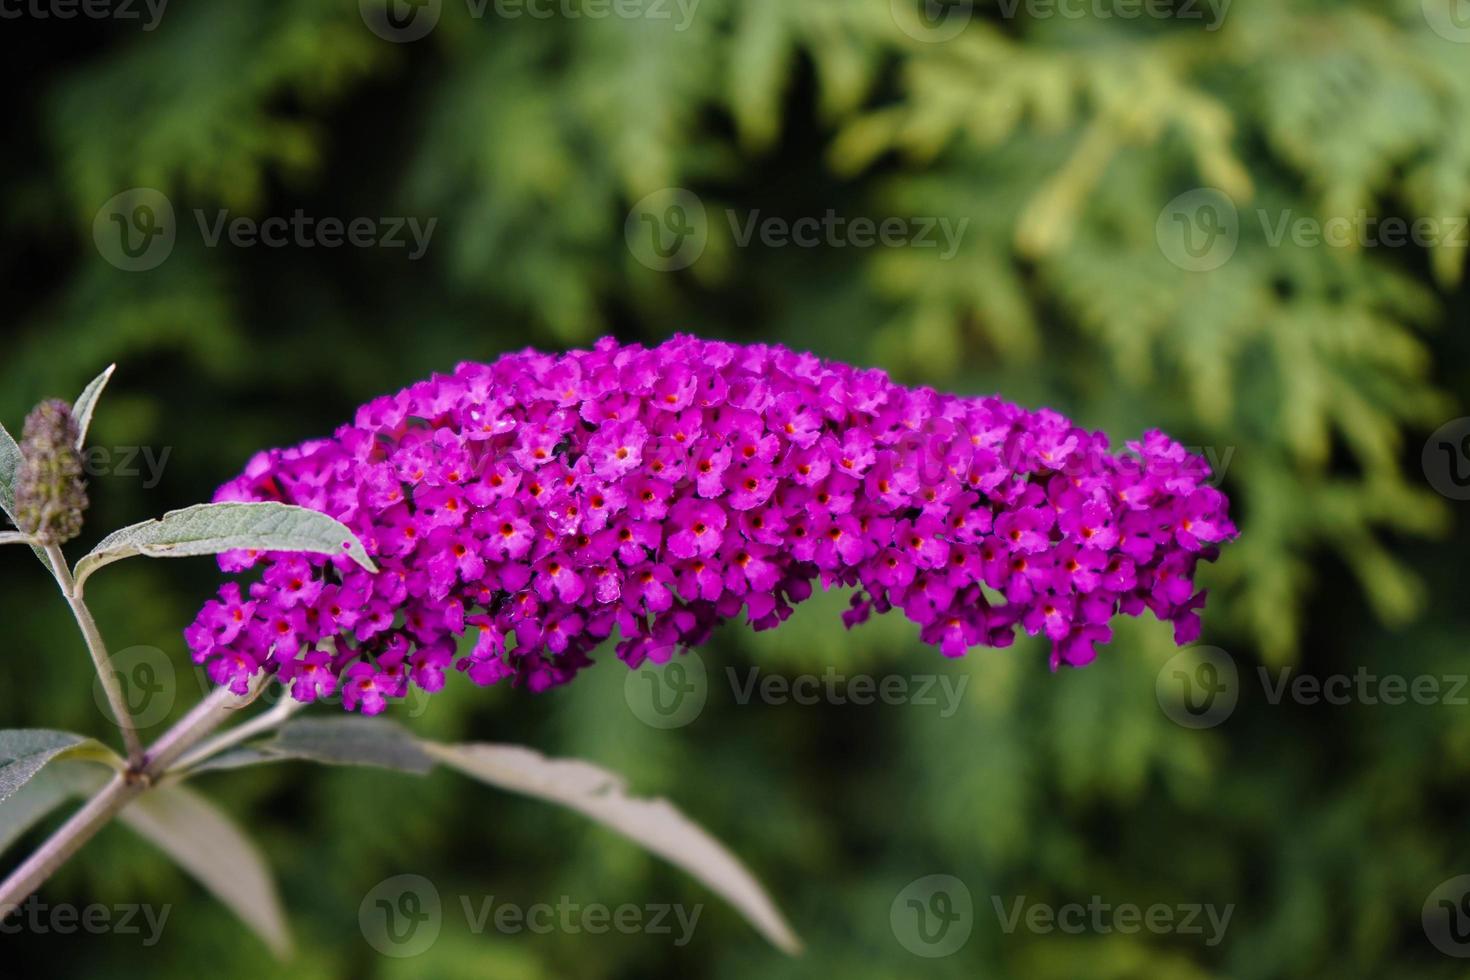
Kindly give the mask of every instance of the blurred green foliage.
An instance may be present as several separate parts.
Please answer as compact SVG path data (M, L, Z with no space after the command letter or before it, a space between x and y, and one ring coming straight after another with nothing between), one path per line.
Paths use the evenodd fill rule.
M1128 3L986 2L928 9L898 0L636 0L644 16L591 16L596 0L558 0L547 19L448 0L427 38L395 45L367 28L374 8L339 0L209 1L168 8L152 31L125 20L6 19L0 415L12 428L40 396L70 396L110 360L122 365L92 431L113 458L94 479L90 534L205 498L255 450L328 433L362 401L465 359L584 343L603 333L655 341L676 331L789 344L893 371L901 380L1055 406L1120 441L1156 424L1220 461L1243 533L1210 571L1206 640L1230 651L1241 673L1240 705L1220 727L1192 732L1169 721L1154 693L1171 642L1158 623L1128 623L1093 668L1051 676L1033 643L945 662L896 619L842 632L843 596L819 596L771 635L727 627L702 655L712 677L709 706L688 728L656 731L629 712L616 663L543 697L454 683L407 724L429 736L516 741L622 770L639 790L667 794L745 857L790 913L810 952L788 962L697 885L577 818L455 779L288 767L211 775L198 784L243 817L279 871L301 951L290 971L302 977L987 976L1140 978L1449 977L1464 973L1425 939L1420 908L1438 883L1470 869L1463 833L1470 741L1468 706L1274 703L1259 673L1463 675L1470 614L1461 594L1466 505L1436 495L1419 469L1422 440L1468 399L1464 232L1424 247L1330 247L1272 234L1282 219L1427 218L1449 228L1470 209L1470 53L1449 0L1249 0L1152 6L1173 16L1116 16ZM4 976L263 976L279 968L203 891L121 829L110 829L44 891L48 901L174 903L161 944L145 950L135 936L6 935L0 948ZM22 552L0 556L0 719L5 724L106 733L62 603ZM179 632L213 585L209 564L110 570L90 592L113 646L161 646L177 668L179 714L197 694ZM694 941L680 949L664 935L474 934L459 905L493 895L501 902L706 903ZM967 680L963 707L737 704L724 668L939 675ZM401 249L207 246L193 213L438 220L422 260ZM1187 935L1003 932L994 904L1086 902L1234 905L1224 943ZM967 220L960 249L742 246L734 216L818 217ZM357 907L374 884L399 872L427 875L445 899L444 933L420 958L379 957L362 939ZM953 957L917 959L890 929L889 906L908 882L935 872L962 878L975 900L974 934ZM177 244L158 268L131 274L103 260L92 239L99 206L139 185L164 191L178 215ZM705 252L683 272L650 270L624 238L630 207L669 186L693 190L710 216ZM1182 269L1163 239L1170 201L1204 186L1224 191L1239 213L1236 253L1211 271ZM136 446L171 452L156 486L120 464Z

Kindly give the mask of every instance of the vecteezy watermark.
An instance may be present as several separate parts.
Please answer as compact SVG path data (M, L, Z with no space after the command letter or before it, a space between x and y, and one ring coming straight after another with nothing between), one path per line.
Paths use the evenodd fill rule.
M297 209L290 218L278 216L258 220L243 216L231 217L228 210L218 210L210 219L202 209L194 212L201 235L207 247L217 247L222 238L237 247L246 248L258 244L273 248L293 246L299 248L337 248L345 244L357 248L412 248L407 257L410 262L422 258L439 219L431 217L421 224L417 217L359 217L348 220L331 217L317 219Z
M927 43L941 43L959 36L975 16L974 0L890 0L890 13L895 24L903 33L916 40Z
M459 895L457 905L470 932L479 936L489 930L505 935L535 934L600 935L610 932L668 937L675 947L684 947L691 941L704 906L673 903L625 904L582 903L564 894L553 901L524 904L497 900L496 896ZM365 940L377 951L389 957L407 958L423 954L433 946L443 927L444 905L437 887L425 876L405 873L382 881L367 893L359 908L359 924Z
M138 645L117 650L108 657L105 668L116 680L131 717L120 722L114 717L108 695L99 675L93 679L93 697L98 709L110 723L127 725L139 733L157 727L168 719L182 692L196 690L200 697L209 695L218 685L211 680L205 667L197 665L180 673L167 653L154 646ZM429 693L414 685L408 685L405 694L385 697L398 715L412 719L424 715L432 702ZM270 705L290 696L288 686L270 685L258 697L258 703ZM314 703L337 707L342 704L343 692L340 685L336 691L318 697Z
M953 676L949 674L891 675L878 677L868 674L846 675L829 666L822 675L804 674L791 677L778 674L762 674L759 667L751 666L742 677L735 667L726 667L726 673L737 704L745 705L754 700L770 705L796 704L806 706L821 704L838 705L910 705L937 709L940 718L949 718L957 711L970 678L968 674Z
M1470 0L1422 0L1422 10L1426 21L1434 32L1444 39L1458 43L1470 44Z
M163 722L169 715L177 699L178 689L176 674L171 660L160 648L141 645L118 650L109 656L104 669L114 675L131 719L114 718L106 690L99 675L93 682L94 702L106 718L115 724L126 725L137 731L147 730Z
M727 666L723 672L736 705L743 706L756 702L766 705L832 706L906 705L935 710L942 719L952 717L959 708L969 681L969 674L845 674L829 666L822 674L787 675L764 672L756 665L743 670ZM700 716L709 698L710 677L697 651L648 660L625 676L624 697L633 714L651 727L669 729L687 726Z
M1324 219L1300 214L1289 209L1274 213L1264 208L1253 209L1245 223L1235 203L1224 192L1214 188L1197 188L1173 198L1161 211L1156 222L1156 239L1161 252L1173 264L1187 271L1211 271L1224 265L1236 252L1245 224L1255 228L1266 247L1279 248L1286 244L1297 248L1374 249L1413 246L1426 249L1438 247L1470 248L1470 217L1463 215L1405 217L1373 215L1363 208L1351 215L1338 215Z
M1227 471L1235 452L1236 447L1232 446L1219 447L1213 446L1186 446L1185 451L1191 455L1203 456L1208 464L1210 471L1210 477L1204 481L1205 485L1217 488L1222 485Z
M1451 957L1470 958L1470 874L1453 877L1443 882L1432 891L1423 905L1421 919L1425 935L1439 951Z
M422 954L432 947L442 929L442 903L438 890L428 878L414 874L403 874L386 879L375 886L366 894L359 908L359 925L366 942L381 954L397 958L408 958Z
M1470 674L1422 674L1410 676L1401 674L1377 674L1360 665L1352 674L1332 674L1324 677L1296 673L1292 667L1279 668L1274 674L1262 665L1257 671L1268 703L1277 706L1285 700L1298 704L1344 706L1352 704L1397 706L1408 704L1427 706L1440 704L1459 707L1470 705L1466 692L1470 682Z
M157 28L165 11L168 0L0 0L0 19L9 20L25 18L37 20L71 20L79 17L92 20L140 21L142 30L149 33Z
M1222 907L1207 903L1151 904L1145 907L1130 903L1111 903L1094 894L1086 903L1072 902L1059 905L1029 901L1025 895L1006 899L991 895L991 902L1002 932L1009 935L1020 929L1039 934L1046 934L1056 931L1071 935L1136 934L1140 932L1202 937L1207 948L1217 946L1223 939L1235 907L1233 903Z
M1201 23L1204 31L1213 32L1220 28L1233 0L1124 0L996 0L1002 17L1008 20L1015 19L1019 13L1029 19L1108 20L1130 21L1143 19Z
M998 12L1004 20L1013 20L1023 17L1030 20L1067 19L1119 20L1130 21L1144 19L1200 23L1205 31L1214 32L1220 28L1233 0L997 0ZM976 16L974 0L890 0L890 12L895 25L910 38L927 43L941 43L958 37Z
M938 958L951 955L963 947L971 934L974 922L973 900L966 884L954 876L943 874L931 874L915 880L903 888L890 905L890 927L897 941L912 954L926 958Z
M1460 501L1470 500L1470 417L1462 417L1447 422L1433 433L1426 442L1421 453L1421 464L1426 478L1435 491L1448 498Z
M510 21L526 19L544 21L554 19L574 20L636 19L670 22L674 31L680 33L688 30L702 0L464 0L466 12L473 19L493 18ZM407 43L425 38L437 25L443 10L443 0L359 0L359 10L365 24L380 38L395 43Z
M829 209L820 216L783 217L768 215L757 209L744 214L733 208L724 211L733 244L742 249L757 245L767 248L837 249L898 248L937 249L941 260L951 260L957 253L971 219L930 216L848 217ZM684 188L667 188L648 195L635 204L625 219L625 240L632 255L645 266L656 271L676 271L693 265L706 251L710 230L710 217L700 197Z
M152 188L140 187L121 192L104 203L95 216L93 226L94 243L105 260L123 271L146 271L155 268L168 258L174 246L177 232L172 204L162 192Z
M49 904L33 894L22 903L0 906L0 935L16 935L22 933L41 935L107 934L140 937L142 947L153 947L158 943L173 906L130 903L111 905L96 903L80 906L65 903Z
M274 216L261 219L233 215L226 208L210 212L197 208L192 212L203 245L212 249L224 243L241 248L260 246L271 248L364 248L407 249L410 262L423 257L439 219L397 216L393 217L316 218L297 208L290 217ZM170 256L179 233L172 204L162 192L151 188L133 188L106 201L93 220L93 239L99 252L110 264L125 271L146 271L158 267Z
M128 479L142 477L142 489L152 489L158 486L173 447L129 446L89 446L82 450L83 472L89 477L111 476Z
M1255 209L1254 213L1269 247L1280 247L1285 241L1302 248L1325 246L1335 248L1396 248L1411 245L1426 249L1441 246L1460 248L1470 247L1470 217L1459 215L1440 217L1423 216L1410 219L1395 216L1379 217L1360 209L1353 216L1335 216L1324 220L1296 214L1288 209L1274 216L1265 209Z
M810 216L791 219L763 215L758 208L743 216L732 209L725 211L736 247L748 248L754 240L768 248L794 247L807 249L822 248L840 249L849 247L861 249L874 247L940 249L939 259L950 260L957 254L963 236L970 222L969 216L954 221L946 217L928 216L870 218L861 216L849 218L829 209L820 217Z
M407 43L419 40L428 35L438 23L442 10L442 0L359 0L359 10L363 21L372 32L384 40L396 43Z
M1260 664L1255 672L1267 705L1278 706L1285 702L1305 706L1326 705L1336 707L1359 705L1370 707L1412 705L1470 707L1470 674L1380 674L1360 665L1354 672L1323 675L1301 674L1291 667L1271 668ZM1156 693L1161 708L1170 719L1184 727L1197 729L1214 727L1225 721L1237 707L1242 685L1239 672L1229 654L1217 647L1195 646L1179 652L1163 665L1156 679Z
M414 719L424 716L435 702L429 692L414 684L404 684L404 694L383 694L383 702L390 708L395 717ZM292 697L289 684L270 684L250 703L266 706L273 706ZM346 685L340 684L332 692L318 695L310 704L338 709L342 708ZM219 686L210 679L204 667L196 666L193 671L200 697L207 696ZM330 644L324 644L317 649L330 649ZM241 705L238 710L243 710L250 705Z
M1198 188L1179 195L1166 204L1156 220L1156 240L1163 255L1173 264L1187 271L1200 272L1216 270L1233 256L1239 241L1239 214L1233 202L1223 191L1213 188Z
M1214 727L1224 721L1234 711L1239 695L1239 677L1233 658L1221 648L1199 645L1180 650L1162 666L1156 678L1156 698L1165 714L1182 727L1197 729Z
M672 729L688 725L700 715L708 698L708 677L702 658L695 650L682 654L675 654L662 663L651 658L626 675L624 685L625 700L633 714L647 725L661 729Z
M704 905L686 906L678 903L620 904L612 907L601 903L579 903L564 895L555 901L524 904L497 902L494 896L484 896L476 899L464 894L459 902L471 932L479 934L490 928L503 935L515 935L527 932L540 935L555 933L601 935L611 931L626 935L641 934L669 937L673 946L682 947L690 943Z
M703 255L708 243L709 228L708 215L700 198L691 191L680 188L665 188L647 195L635 204L625 220L625 240L630 251L640 263L656 271L677 271L691 266Z

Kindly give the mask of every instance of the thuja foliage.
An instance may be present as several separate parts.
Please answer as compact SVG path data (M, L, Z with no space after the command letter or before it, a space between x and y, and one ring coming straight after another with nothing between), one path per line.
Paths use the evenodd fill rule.
M1199 2L1177 17L1028 16L1033 4L962 5L963 31L951 32L888 0L806 4L720 0L656 5L665 17L498 17L496 5L445 3L432 33L416 44L390 44L367 29L354 6L315 0L169 11L166 29L99 47L96 56L46 79L33 177L55 171L39 197L22 181L12 214L43 236L60 221L84 229L102 202L129 187L157 186L177 199L181 235L173 258L148 281L121 280L103 263L81 261L43 322L84 351L122 342L181 348L218 375L234 371L257 317L246 300L251 273L200 234L219 216L290 214L292 195L323 186L322 215L437 215L441 229L411 287L363 285L361 265L341 272L369 308L412 330L468 301L506 312L558 342L585 342L628 317L659 324L698 308L706 291L748 286L764 329L795 340L859 318L865 348L906 374L982 361L1061 372L1069 389L1088 391L1073 364L1100 369L1150 418L1154 405L1189 423L1195 445L1230 454L1242 500L1269 529L1224 563L1230 615L1278 661L1297 649L1297 604L1313 587L1307 549L1335 554L1383 620L1400 624L1420 608L1416 575L1383 547L1383 534L1437 532L1444 512L1402 478L1397 461L1403 432L1442 417L1446 400L1426 380L1423 329L1439 315L1435 291L1460 282L1466 247L1449 225L1470 206L1470 95L1461 46L1434 30L1445 21L1434 3ZM959 250L870 248L841 257L849 299L836 302L779 280L761 258L737 253L740 222L752 212L821 215L831 206L847 216L922 215L970 219ZM624 218L635 201L672 185L695 188L711 213L707 252L682 278L644 269L623 248ZM1165 261L1154 225L1168 200L1195 187L1220 188L1241 212L1237 254L1207 278ZM1411 249L1307 246L1275 230L1301 219L1363 221L1364 213L1442 221L1421 257L1432 275L1416 277ZM286 273L302 301L284 314L344 339L361 326L349 311L327 312L326 286ZM356 137L381 168L342 179ZM1055 357L1063 336L1080 358Z

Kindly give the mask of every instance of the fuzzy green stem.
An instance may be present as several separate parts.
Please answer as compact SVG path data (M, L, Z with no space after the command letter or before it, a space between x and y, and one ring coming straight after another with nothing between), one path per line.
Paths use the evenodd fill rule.
M17 909L30 895L134 798L146 789L146 782L130 779L127 773L118 773L82 808L75 813L38 849L0 885L0 921Z
M264 688L268 678L262 674L246 696L235 695L227 688L218 688L171 728L143 755L140 763L117 775L110 781L0 884L0 921L14 911L106 824L137 797L152 788L174 762L196 743L252 702Z
M143 758L143 746L135 728L132 717L116 673L110 667L107 650L99 630L74 581L65 557L58 544L47 544L44 550L51 561L53 573L80 629L117 725L122 734L130 767L138 767Z
M288 692L283 690L283 699L269 710L249 721L219 734L179 759L171 771L176 773L185 771L256 735L270 731L278 727L307 705L290 697Z

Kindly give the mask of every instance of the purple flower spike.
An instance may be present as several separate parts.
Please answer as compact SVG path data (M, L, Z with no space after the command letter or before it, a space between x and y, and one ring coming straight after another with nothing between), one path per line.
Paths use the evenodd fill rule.
M769 345L743 346L680 336L653 350L605 339L590 350L554 356L524 350L488 365L472 363L366 405L333 438L260 454L215 499L284 501L325 512L355 530L382 569L374 576L344 558L275 554L224 555L224 570L265 569L248 591L227 583L185 634L195 657L217 682L241 688L261 669L277 673L303 701L340 694L347 709L376 714L413 684L429 692L441 688L460 636L473 630L468 655L451 664L481 686L508 679L539 691L571 680L598 644L619 630L618 656L632 667L703 643L719 622L744 614L754 629L775 628L820 583L857 588L845 625L897 607L947 656L1012 643L1016 626L1051 639L1051 666L1088 664L1111 635L1111 617L1151 610L1185 643L1197 637L1204 596L1191 582L1196 565L1237 533L1206 463L1158 431L1112 455L1105 435L1085 431L1055 412L898 386L885 375Z

